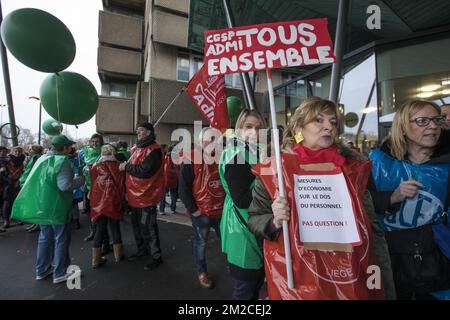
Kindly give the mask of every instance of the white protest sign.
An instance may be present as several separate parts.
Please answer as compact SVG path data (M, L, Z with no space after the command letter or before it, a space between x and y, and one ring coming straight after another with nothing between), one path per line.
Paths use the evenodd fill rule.
M295 199L299 222L299 226L300 240L305 243L327 243L350 244L357 245L361 243L361 238L359 234L351 199L345 178L342 173L337 174L317 175L294 175L295 187Z
M268 69L281 68L330 63L334 63L333 44L328 29L328 23L327 18L279 22L246 26L217 30L209 30L204 32L205 40L204 52L205 56L205 62L210 76L214 75L241 72L245 72Z

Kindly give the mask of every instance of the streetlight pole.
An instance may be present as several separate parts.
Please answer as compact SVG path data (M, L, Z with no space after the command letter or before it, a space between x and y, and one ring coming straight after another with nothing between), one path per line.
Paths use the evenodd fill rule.
M18 142L16 126L12 96L10 79L8 62L6 49L2 41L0 41L0 55L3 72L4 83L5 89L8 108L9 117L9 121L11 124L11 130L12 142L13 146L18 146ZM0 1L0 24L2 23L3 19L1 3L1 0Z
M42 104L39 97L35 96L32 96L28 98L31 99L39 101L39 113L38 130L38 143L40 146L41 142L41 130L42 112Z
M7 104L0 104L0 126L3 125L3 107L7 107ZM0 146L3 146L3 136L0 131Z

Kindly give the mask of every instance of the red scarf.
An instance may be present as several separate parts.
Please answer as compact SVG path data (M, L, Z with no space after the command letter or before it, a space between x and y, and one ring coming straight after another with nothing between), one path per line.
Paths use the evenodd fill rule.
M312 150L298 143L293 149L295 152L298 158L301 162L306 164L325 163L333 163L338 167L343 165L345 161L344 157L338 153L336 145L333 145L327 148L318 150Z

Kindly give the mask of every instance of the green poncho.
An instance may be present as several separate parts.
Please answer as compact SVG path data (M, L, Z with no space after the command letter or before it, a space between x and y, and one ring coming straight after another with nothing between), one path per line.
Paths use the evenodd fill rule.
M257 163L256 153L250 152L243 147L241 143L236 146L229 142L222 155L219 166L219 174L226 194L220 228L221 230L221 238L222 250L227 256L227 261L239 267L247 269L260 269L263 265L263 255L255 237L237 215L239 213L245 222L248 223L248 209L240 209L235 206L230 195L229 188L225 179L225 167L238 153L242 153L246 162L252 166ZM243 142L235 137L233 141ZM255 181L249 188L253 189Z
M63 192L58 189L57 182L57 176L64 162L68 161L68 157L64 155L46 155L39 158L31 170L22 188L13 205L12 212L12 219L34 224L50 225L65 224L70 221L72 206L72 191Z
M100 158L101 156L101 147L95 148L89 147L91 146L87 146L83 148L84 154L84 161L86 165L83 169L86 178L85 183L86 189L89 191L91 188L91 182L89 170L89 166L96 163Z

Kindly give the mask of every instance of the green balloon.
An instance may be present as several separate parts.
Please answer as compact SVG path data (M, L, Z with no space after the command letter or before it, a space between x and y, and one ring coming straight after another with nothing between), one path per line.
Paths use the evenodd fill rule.
M57 135L59 135L62 131L63 127L61 123L54 119L48 119L43 122L42 128L45 133L52 136Z
M238 97L234 96L231 96L227 97L227 106L228 114L230 119L234 118L238 116L242 110L242 105L241 101Z
M5 17L1 26L1 36L6 46L9 50L20 62L33 69L44 72L58 72L67 68L74 60L76 51L76 47L74 39L69 29L56 17L42 10L31 8L24 8L13 11Z
M97 112L99 100L96 90L92 83L86 78L80 74L72 72L64 71L57 74L49 75L42 83L40 89L40 98L43 106L49 115L61 122L67 124L75 125L83 123L92 118Z

